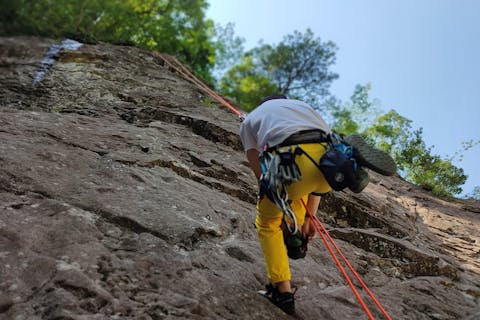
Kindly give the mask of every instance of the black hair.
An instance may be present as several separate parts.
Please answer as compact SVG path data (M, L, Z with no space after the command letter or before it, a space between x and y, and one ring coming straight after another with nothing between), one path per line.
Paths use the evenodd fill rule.
M276 95L272 95L265 98L259 103L259 105L262 104L267 101L277 99L288 99L286 95L282 94L274 94Z

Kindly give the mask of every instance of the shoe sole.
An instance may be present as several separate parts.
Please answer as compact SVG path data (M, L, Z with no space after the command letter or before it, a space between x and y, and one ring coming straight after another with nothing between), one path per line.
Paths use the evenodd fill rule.
M274 305L280 309L284 312L290 315L294 315L295 313L295 307L289 308L282 308L277 304L275 302L269 294L264 290L261 290L257 291L257 293L264 298L268 300Z
M359 164L371 169L383 175L390 176L394 175L397 171L397 167L393 159L385 152L381 150L375 148L371 146L359 135L356 134L345 137L345 142L346 142L353 147L353 154Z
M361 182L357 184L349 187L350 190L355 193L359 193L364 190L369 183L370 181L368 173L363 169L360 167L359 166L357 173L357 182Z

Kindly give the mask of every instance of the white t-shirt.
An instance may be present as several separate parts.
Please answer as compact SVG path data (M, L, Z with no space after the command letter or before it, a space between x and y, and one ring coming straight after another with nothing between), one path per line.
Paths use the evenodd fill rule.
M256 149L262 151L266 145L270 146L274 146L282 142L294 133L305 130L320 129L328 133L331 131L329 127L317 111L307 104L299 100L283 99L273 99L265 102L248 114L241 125L240 130L240 137L245 151L252 149Z

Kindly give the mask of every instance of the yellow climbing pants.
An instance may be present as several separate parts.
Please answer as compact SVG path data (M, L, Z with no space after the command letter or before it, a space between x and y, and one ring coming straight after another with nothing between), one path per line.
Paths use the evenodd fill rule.
M281 228L283 213L275 204L266 197L262 197L257 203L257 207L256 226L266 265L267 275L271 283L276 283L282 281L290 280L291 276L286 248L284 244L283 233ZM299 229L304 222L306 211L302 203L302 199L306 204L309 193L326 193L332 190L319 169L304 153L296 156L295 161L301 172L301 179L293 183L286 188L291 202L291 207L296 217ZM325 152L325 144L304 144L298 145L318 163L320 158Z

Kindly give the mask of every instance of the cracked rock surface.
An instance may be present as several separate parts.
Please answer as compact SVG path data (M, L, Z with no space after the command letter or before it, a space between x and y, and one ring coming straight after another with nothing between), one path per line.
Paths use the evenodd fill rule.
M255 293L265 285L263 260L254 229L256 183L245 159L237 133L239 124L237 116L204 96L194 85L183 79L151 53L130 47L84 44L77 51L61 50L42 81L34 85L32 81L48 48L59 41L49 39L18 37L0 39L0 319L291 319ZM318 215L338 245L393 319L480 319L480 203L473 201L437 198L397 177L386 177L370 172L372 183L360 194L333 192L323 198ZM307 259L291 262L294 283L299 289L296 295L298 317L308 319L367 319L363 311L318 236L309 246ZM364 291L359 291L376 318L383 318Z

